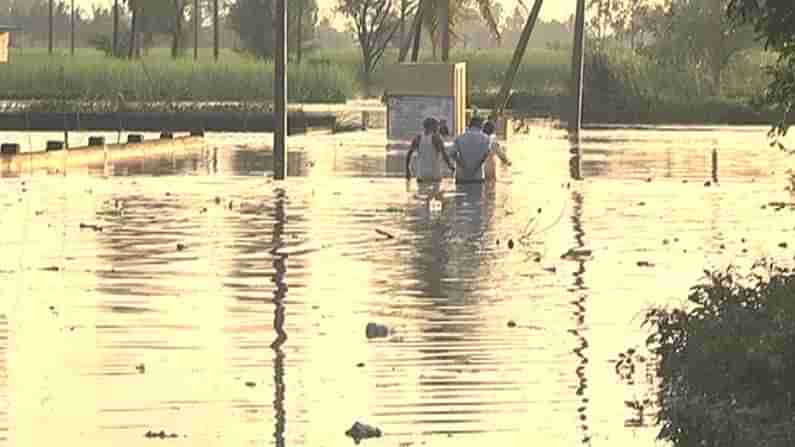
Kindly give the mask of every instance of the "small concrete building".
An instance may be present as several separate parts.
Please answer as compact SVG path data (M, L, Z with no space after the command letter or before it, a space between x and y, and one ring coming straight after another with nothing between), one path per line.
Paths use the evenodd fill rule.
M0 25L0 64L8 63L8 49L10 42L10 33L19 29L16 27L4 25Z

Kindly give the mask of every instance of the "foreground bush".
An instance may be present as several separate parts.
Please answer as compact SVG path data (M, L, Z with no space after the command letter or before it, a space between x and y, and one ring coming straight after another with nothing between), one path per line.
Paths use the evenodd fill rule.
M765 262L757 265L751 274L743 277L732 271L708 274L704 283L691 289L688 309L654 309L647 314L646 321L655 330L646 342L658 361L660 438L672 442L675 447L740 447L757 446L782 447L795 445L795 308L795 275L793 271Z

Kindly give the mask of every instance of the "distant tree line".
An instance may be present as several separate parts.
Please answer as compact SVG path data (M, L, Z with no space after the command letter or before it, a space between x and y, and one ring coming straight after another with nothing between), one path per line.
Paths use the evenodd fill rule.
M659 64L677 67L691 67L708 75L711 83L711 94L717 95L721 94L722 74L735 56L744 50L760 46L755 42L753 30L750 26L731 20L728 13L730 0L665 0L661 3L648 0L589 0L589 36L597 51L612 46L628 47L633 51L650 57Z

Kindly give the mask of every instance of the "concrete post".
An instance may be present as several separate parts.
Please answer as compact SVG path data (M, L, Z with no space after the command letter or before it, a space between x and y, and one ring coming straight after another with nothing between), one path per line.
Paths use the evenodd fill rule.
M286 142L287 136L287 42L286 38L287 22L286 0L275 0L274 21L273 27L274 34L274 125L273 166L275 180L285 180L287 172Z

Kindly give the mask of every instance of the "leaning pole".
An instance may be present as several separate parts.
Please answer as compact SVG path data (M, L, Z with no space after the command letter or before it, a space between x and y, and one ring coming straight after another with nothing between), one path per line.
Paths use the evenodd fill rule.
M572 108L569 120L569 126L570 139L572 143L570 162L570 166L571 176L576 179L581 179L581 167L582 153L580 143L580 132L582 125L583 91L584 59L584 54L585 34L584 30L585 20L585 0L577 0L575 23L575 33L573 47L572 70Z
M274 23L274 90L274 129L273 162L274 180L285 180L287 172L286 142L287 134L287 69L286 65L287 57L287 43L286 39L287 21L286 0L275 0Z

